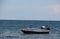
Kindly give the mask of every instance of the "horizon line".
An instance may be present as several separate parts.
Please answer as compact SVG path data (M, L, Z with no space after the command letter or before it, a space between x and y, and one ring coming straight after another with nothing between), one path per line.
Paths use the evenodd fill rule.
M39 20L34 19L36 20L30 19L0 19L1 20L24 20L35 21L60 21L60 20L43 20L37 19Z

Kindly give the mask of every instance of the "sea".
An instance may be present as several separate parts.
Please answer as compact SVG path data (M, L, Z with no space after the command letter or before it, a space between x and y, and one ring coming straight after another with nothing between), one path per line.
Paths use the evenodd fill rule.
M60 21L51 21L45 20L47 21L41 20L0 20L0 39L60 39ZM28 27L33 28L39 28L44 25L48 25L46 26L50 27L50 33L48 34L25 34L19 29L24 28L30 28ZM30 26L31 25L33 26Z

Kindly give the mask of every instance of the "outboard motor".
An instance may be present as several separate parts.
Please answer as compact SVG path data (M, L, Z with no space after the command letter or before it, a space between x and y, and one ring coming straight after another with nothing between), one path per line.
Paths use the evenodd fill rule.
M47 30L50 30L49 26L48 28L47 26Z

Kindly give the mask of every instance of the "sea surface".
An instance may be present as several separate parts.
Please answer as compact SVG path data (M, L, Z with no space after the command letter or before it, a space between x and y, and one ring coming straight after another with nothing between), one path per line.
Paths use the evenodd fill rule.
M34 20L0 20L0 39L60 39L60 21L46 21ZM24 33L19 30L22 28L30 28L28 27L33 28L39 28L44 25L45 25L46 25L50 27L50 29L51 29L49 34L22 34ZM30 26L31 25L33 26Z

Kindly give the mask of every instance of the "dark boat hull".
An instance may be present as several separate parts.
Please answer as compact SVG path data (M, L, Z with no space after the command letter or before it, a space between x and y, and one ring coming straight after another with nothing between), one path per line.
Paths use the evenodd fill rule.
M20 30L25 34L49 34L49 32L40 32L30 31Z

